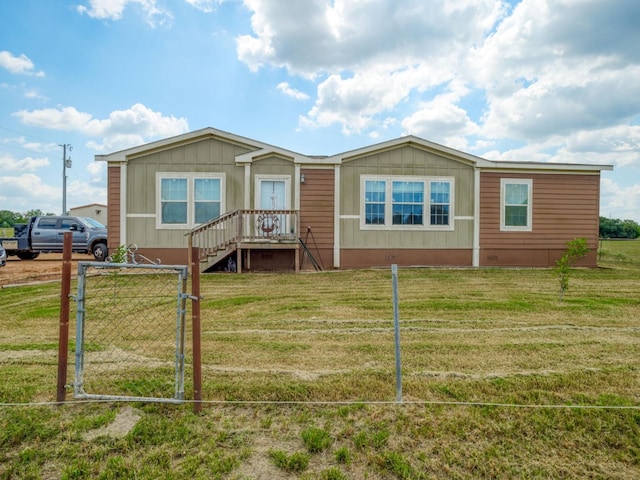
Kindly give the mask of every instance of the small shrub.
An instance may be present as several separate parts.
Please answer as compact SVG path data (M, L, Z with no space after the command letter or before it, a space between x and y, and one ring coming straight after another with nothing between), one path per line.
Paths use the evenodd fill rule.
M328 432L322 429L312 427L302 431L301 437L305 446L310 453L315 453L320 452L326 449L331 445L332 441L331 437Z
M354 442L357 448L363 449L370 447L374 449L379 449L383 447L387 444L389 433L386 428L383 428L375 430L366 430L359 433L354 437Z
M303 452L295 452L289 455L287 452L280 450L271 450L269 454L275 466L289 472L303 472L308 466L310 456Z
M378 460L381 467L382 468L394 474L397 478L405 480L406 479L419 479L424 477L416 472L407 459L402 454L395 452L385 452Z
M322 471L319 479L324 480L346 480L349 478L339 469L334 467L327 470Z
M339 447L335 452L335 457L337 462L342 464L346 464L348 465L351 461L351 454L348 448L346 447Z
M582 238L576 238L566 243L567 247L560 259L556 263L554 270L558 277L560 287L559 296L559 300L562 301L564 294L569 286L569 278L572 265L577 261L585 257L590 250L587 245L586 239Z

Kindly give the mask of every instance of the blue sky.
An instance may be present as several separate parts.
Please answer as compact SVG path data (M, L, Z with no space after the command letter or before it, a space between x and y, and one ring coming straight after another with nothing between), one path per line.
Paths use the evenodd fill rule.
M72 167L67 170L67 207L106 202L106 170L95 156L209 126L305 154L329 155L410 134L493 160L556 162L614 165L614 170L602 174L601 215L640 221L640 80L640 3L636 0L457 0L171 0L22 0L0 2L0 210L62 212L62 144L71 144Z

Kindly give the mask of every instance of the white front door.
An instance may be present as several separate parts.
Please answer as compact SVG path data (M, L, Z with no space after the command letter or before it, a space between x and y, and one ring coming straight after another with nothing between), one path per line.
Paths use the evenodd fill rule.
M290 177L265 175L256 177L256 210L290 210ZM259 213L256 219L257 235L263 237L271 237L284 234L288 232L288 216L281 214L275 215L268 213Z
M283 180L260 180L260 198L259 209L264 210L287 210L286 193L286 182Z

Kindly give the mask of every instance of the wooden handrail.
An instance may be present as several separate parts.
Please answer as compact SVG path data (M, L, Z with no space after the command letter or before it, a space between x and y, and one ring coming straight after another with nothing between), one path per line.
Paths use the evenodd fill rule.
M297 242L299 235L299 216L297 210L277 210L254 209L250 210L238 210L226 213L194 228L189 234L189 244L197 248L199 261L211 256L215 256L221 251L226 251L241 242L253 243L268 242Z

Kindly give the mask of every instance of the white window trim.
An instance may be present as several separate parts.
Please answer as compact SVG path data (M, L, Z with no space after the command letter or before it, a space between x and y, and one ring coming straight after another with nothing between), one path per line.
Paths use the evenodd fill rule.
M500 231L513 232L528 232L532 231L532 215L533 205L532 201L533 179L503 178L501 178L500 183ZM505 223L506 220L505 215L505 209L506 185L510 185L513 184L528 185L527 221L527 226L507 226Z
M220 190L221 200L220 211L223 215L226 211L226 173L194 172L156 172L156 229L163 230L180 230L191 229L199 225L194 222L195 206L194 191L195 193L194 182L195 179L220 179ZM162 212L161 183L162 179L168 179L173 178L187 179L187 218L188 222L183 224L166 224L162 223Z
M455 218L455 178L442 176L406 176L384 175L361 175L360 180L360 230L367 230L410 231L453 231ZM423 225L396 225L392 224L392 181L424 182ZM365 203L365 181L379 181L382 180L386 182L385 209L385 225L374 225L366 224ZM430 182L448 182L450 185L450 198L449 225L430 225Z

